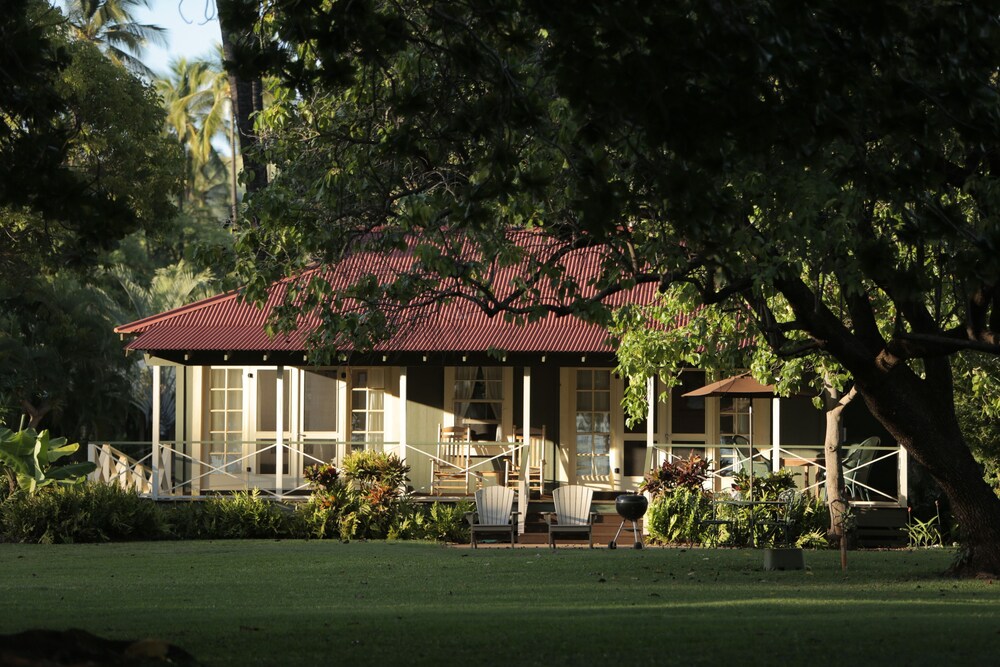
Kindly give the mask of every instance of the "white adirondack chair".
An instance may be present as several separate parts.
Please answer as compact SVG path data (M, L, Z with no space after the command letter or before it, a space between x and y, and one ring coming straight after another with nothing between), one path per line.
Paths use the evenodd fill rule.
M569 485L556 488L553 492L553 497L555 512L543 515L548 526L550 547L555 548L555 533L570 533L580 535L585 534L589 541L589 547L593 548L592 526L597 514L591 511L593 489L577 485Z
M471 546L476 549L478 544L477 537L478 533L498 533L509 534L512 547L517 542L518 524L516 518L519 512L512 510L516 492L511 488L502 486L489 486L475 491L476 512L466 513L466 519L469 523L471 536Z

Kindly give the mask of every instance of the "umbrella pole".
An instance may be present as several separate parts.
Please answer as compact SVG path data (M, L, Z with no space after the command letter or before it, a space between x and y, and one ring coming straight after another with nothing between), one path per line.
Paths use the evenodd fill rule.
M749 522L751 535L751 543L752 547L756 548L756 542L753 499L754 473L754 467L753 469L755 451L754 446L753 407L753 400L752 397L748 399L749 405L748 409L749 423L749 490L748 496L750 504L749 508L750 518Z

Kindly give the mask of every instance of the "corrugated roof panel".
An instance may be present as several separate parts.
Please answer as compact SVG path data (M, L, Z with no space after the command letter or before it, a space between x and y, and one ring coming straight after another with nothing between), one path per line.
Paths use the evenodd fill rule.
M116 332L139 335L126 346L130 349L154 352L158 350L189 351L305 351L305 335L320 322L314 314L305 314L302 328L294 335L271 340L265 332L265 325L273 308L281 303L290 285L320 275L336 289L341 289L370 274L386 281L413 267L413 257L403 251L386 254L360 253L350 257L335 267L317 268L273 285L264 309L240 302L237 291L223 294L117 328ZM481 352L493 349L511 352L612 352L605 328L568 316L549 315L522 326L504 320L502 315L489 316L468 300L456 298L449 301L409 309L403 318L395 313L391 318L398 327L397 334L376 349L386 352ZM596 294L596 290L590 283L599 273L601 258L596 249L574 250L562 260L566 273L575 278L584 297ZM495 267L493 283L497 298L504 299L512 295L521 266ZM653 299L655 284L645 284L611 296L606 301L612 306L629 302L648 303ZM556 248L556 242L536 234L521 233L534 251L543 256ZM541 302L550 305L562 305L552 285L546 282L538 287Z

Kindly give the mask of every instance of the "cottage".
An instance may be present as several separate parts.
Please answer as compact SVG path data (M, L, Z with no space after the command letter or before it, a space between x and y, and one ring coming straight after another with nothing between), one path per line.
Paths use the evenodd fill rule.
M279 497L306 493L303 469L315 463L341 460L349 451L372 448L396 452L410 464L413 492L431 497L465 496L484 484L522 484L541 494L565 483L584 484L604 493L633 490L650 467L667 457L699 453L714 461L716 488L726 488L733 470L749 461L772 470L786 465L797 472L801 487L818 493L822 477L822 416L803 398L684 397L712 379L703 369L686 370L665 401L652 400L646 421L628 427L621 405L626 380L615 374L615 349L604 328L572 317L547 316L523 326L487 315L475 304L460 298L416 305L393 314L394 335L371 351L360 352L345 343L330 365L313 365L304 336L320 322L307 313L295 335L271 339L265 332L265 321L293 282L275 283L263 308L242 303L234 291L118 327L129 351L144 354L154 373L154 443L144 452L127 452L112 444L93 445L91 457L99 462L98 478L129 480L151 495L199 497L212 492L256 488ZM905 454L885 437L858 474L856 500L872 504L906 504ZM333 269L317 268L295 279L300 282L320 273L336 287L366 275L385 277L412 265L412 254L398 251L387 254L357 253ZM175 374L176 428L173 440L160 439L158 398L162 368ZM600 258L592 251L577 251L562 260L583 285L596 272ZM848 442L856 442L881 431L860 409L848 417ZM611 305L651 300L653 286L640 286L608 298ZM511 284L519 267L497 267L494 283ZM648 396L659 396L664 387L649 382Z

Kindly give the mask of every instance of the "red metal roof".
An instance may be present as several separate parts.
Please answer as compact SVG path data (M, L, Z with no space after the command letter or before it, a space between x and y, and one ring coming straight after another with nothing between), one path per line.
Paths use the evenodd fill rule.
M290 285L298 281L308 281L321 274L336 289L346 287L364 275L373 275L384 281L414 267L414 256L405 250L387 253L362 252L349 257L334 267L320 267L272 285L264 308L240 302L237 291L223 294L115 328L118 333L135 335L126 348L140 351L305 352L305 335L320 324L315 314L304 314L300 329L292 335L270 339L264 327L273 309L282 302ZM570 316L547 315L536 321L521 325L504 321L503 315L488 316L475 303L458 298L393 313L391 317L396 333L375 349L380 352L506 352L597 353L614 351L605 328ZM574 250L560 262L577 281L583 295L594 295L596 288L589 284L599 273L601 255L598 249ZM521 266L500 266L495 263L492 285L500 298L511 294L521 273ZM656 286L650 282L610 296L605 302L613 306L629 302L650 303ZM536 245L530 252L551 252L556 246L553 240L523 231L525 243ZM539 300L550 305L561 303L552 286L542 285Z

